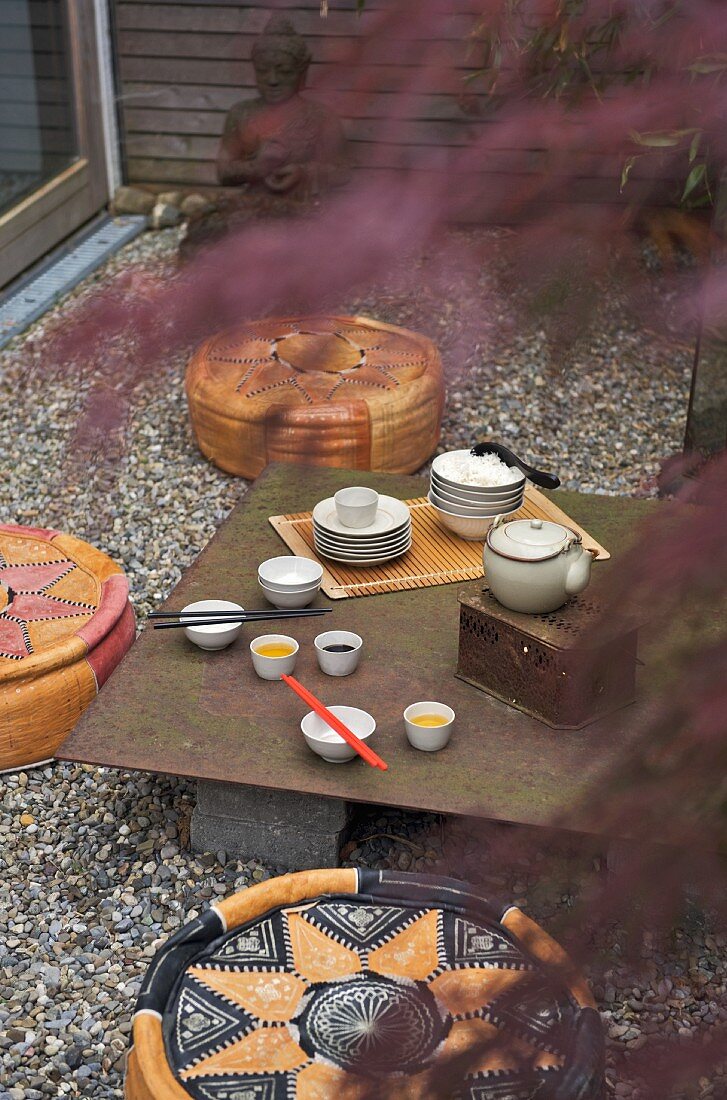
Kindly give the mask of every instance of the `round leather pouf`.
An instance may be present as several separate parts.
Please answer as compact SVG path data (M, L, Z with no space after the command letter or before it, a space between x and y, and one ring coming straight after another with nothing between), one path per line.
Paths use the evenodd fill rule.
M433 453L439 441L444 394L441 360L434 343L421 335L363 317L306 317L255 321L211 338L198 349L187 368L186 387L191 419L201 451L223 470L247 478L255 478L269 462L277 461L404 473L416 471Z
M128 597L128 583L122 571L108 556L82 540L58 531L0 524L0 771L39 762L52 756L135 638L135 619Z
M600 1021L588 988L562 949L519 909L479 896L459 881L394 872L342 869L302 872L267 881L220 902L174 935L156 956L144 980L135 1013L125 1092L127 1100L356 1100L373 1096L412 1100L437 1095L473 1100L530 1100L547 1093L549 1100L596 1100L603 1087L603 1040Z

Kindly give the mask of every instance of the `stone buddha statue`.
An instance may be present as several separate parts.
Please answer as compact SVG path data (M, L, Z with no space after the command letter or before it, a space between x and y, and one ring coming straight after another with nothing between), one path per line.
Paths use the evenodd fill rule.
M259 97L235 103L228 112L217 158L217 172L220 183L227 186L247 185L271 193L309 197L345 180L347 172L345 141L340 121L333 111L301 94L311 59L309 48L286 18L274 14L253 47L252 56Z

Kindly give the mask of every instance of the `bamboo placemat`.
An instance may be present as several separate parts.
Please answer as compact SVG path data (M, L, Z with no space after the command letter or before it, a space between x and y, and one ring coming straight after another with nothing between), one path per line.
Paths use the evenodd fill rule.
M413 535L412 547L404 555L384 565L365 568L348 566L319 556L315 547L311 512L269 517L269 522L294 554L318 561L323 567L322 590L332 599L363 596L472 580L483 577L483 542L463 540L441 526L426 496L406 501L411 511ZM512 518L541 518L563 523L582 534L584 548L594 550L597 561L609 558L610 553L555 504L536 489L528 485L523 506Z

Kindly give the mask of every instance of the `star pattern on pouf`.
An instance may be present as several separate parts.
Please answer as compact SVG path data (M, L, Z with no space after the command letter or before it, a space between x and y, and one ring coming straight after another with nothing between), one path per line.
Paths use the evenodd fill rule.
M75 632L96 611L98 604L97 583L93 577L71 560L51 548L49 543L0 537L0 659L22 660L48 645Z
M223 336L209 354L210 361L239 365L243 368L235 389L240 396L252 398L264 393L276 392L282 400L301 400L307 404L331 401L343 389L353 387L387 390L396 389L401 383L400 375L403 370L426 369L426 357L412 345L404 343L400 334L332 318L323 318L314 322L307 320L304 327L294 322L270 324L258 323L254 329L238 331L233 339Z
M197 1100L324 1100L334 1096L355 1100L370 1095L372 1079L401 1080L401 1098L419 1100L429 1093L428 1070L438 1057L458 1056L479 1045L460 1096L480 1100L536 1098L544 1074L557 1072L565 1061L561 1041L575 1010L569 995L546 986L533 962L501 925L487 926L443 909L414 909L328 900L279 911L227 934L196 958L185 971L165 1029L170 1062L186 1091Z

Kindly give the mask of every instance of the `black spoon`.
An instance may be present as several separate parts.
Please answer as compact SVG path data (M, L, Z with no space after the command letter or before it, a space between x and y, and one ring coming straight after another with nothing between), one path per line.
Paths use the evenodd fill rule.
M483 441L473 446L470 453L482 458L485 454L494 454L509 465L519 467L527 478L540 487L548 489L555 489L560 486L560 479L554 475L537 469L529 465L516 456L510 449L501 444L488 441Z

